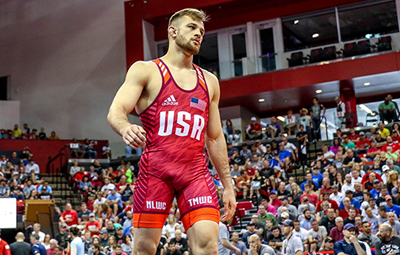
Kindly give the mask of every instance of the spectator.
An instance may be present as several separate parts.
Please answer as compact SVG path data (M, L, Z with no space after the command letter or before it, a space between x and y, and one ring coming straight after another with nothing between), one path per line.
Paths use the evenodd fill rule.
M376 244L379 240L379 238L375 235L371 233L371 227L369 222L365 221L363 222L362 223L362 234L361 232L358 236L358 240L365 242L371 247L375 247Z
M330 152L331 151L335 154L337 154L339 149L339 146L342 146L340 145L341 143L340 141L337 137L333 139L332 144L330 148Z
M362 161L358 156L354 155L354 153L352 149L347 149L346 154L347 152L347 157L345 158L343 162L343 166L341 167L353 167L353 164L356 163L362 163Z
M300 238L299 238L295 236L292 237L294 231L293 230L294 223L290 220L286 220L282 225L282 231L285 238L282 245L282 254L289 255L302 255L303 253L303 246L301 242Z
M93 244L92 249L92 254L95 255L106 255L102 250L101 252L102 247L98 244Z
M266 220L269 219L271 220L274 226L277 226L278 224L276 217L272 213L268 212L267 213L264 205L260 205L259 208L259 212L258 216L259 222L263 224L264 225L266 225Z
M303 210L303 218L301 221L299 216L299 219L301 228L303 228L307 230L307 231L311 229L311 222L313 219L313 215L312 217L310 209L307 208Z
M132 254L132 247L133 241L132 243L132 238L129 234L125 234L123 238L123 243L121 245L122 251L128 254L128 255Z
M302 169L307 168L307 144L308 134L304 131L304 127L302 124L298 126L300 130L297 134L298 146L299 150L299 159Z
M311 187L311 184L308 183L304 185L305 192L302 196L301 194L301 200L304 197L308 197L309 200L315 207L319 201L318 195L314 193Z
M277 250L281 250L283 241L285 240L285 236L282 235L281 231L279 226L275 226L273 227L271 232L272 232L267 238L267 242L275 241L276 248Z
M66 224L70 227L73 225L77 225L78 223L78 216L77 212L73 209L70 203L67 203L65 208L67 209L61 214L60 219L61 222Z
M298 123L297 123L299 127L302 126L303 126L305 131L307 132L308 138L308 139L312 139L312 135L311 118L309 114L308 116L308 111L306 108L302 108L300 111L300 118L298 119Z
M336 225L335 227L331 229L329 236L330 237L336 242L340 241L339 240L343 239L344 236L343 233L342 234L344 224L343 223L343 218L341 217L337 217L335 220Z
M189 255L188 248L188 244L186 238L184 238L182 237L182 233L180 230L176 230L175 233L175 237L170 239L172 240L171 241L176 243L176 249L180 251L183 255Z
M167 255L182 255L182 253L178 250L176 248L176 244L174 242L170 241L168 244L168 250L166 254ZM222 251L223 248L218 248L219 254L227 255L228 254L227 247L225 252ZM229 245L229 242L227 240L227 238L222 238L227 241ZM229 231L228 234L229 236ZM221 253L220 252L221 249Z
M87 154L89 159L91 159L93 156L96 160L97 158L97 151L93 149L93 144L90 143L88 138L85 138L84 141L84 145L83 143L82 149L86 151Z
M352 181L352 176L350 174L346 174L345 178L345 182L342 186L342 188L341 192L345 195L348 190L353 191L354 191L354 183Z
M379 111L380 119L382 122L386 121L390 123L391 122L395 121L397 119L396 116L396 107L394 103L392 102L391 101L389 97L385 97L385 98L384 102L380 104L378 109Z
M278 137L281 131L280 125L277 124L277 120L276 117L271 117L271 123L266 126L267 131L268 135L272 138Z
M332 193L330 195L330 199L334 200L337 204L341 204L341 203L344 198L344 194L340 193L338 188L338 185L333 185L332 188Z
M327 237L325 240L325 244L323 248L319 251L333 251L334 247L334 245L335 241L330 237Z
M59 228L59 232L60 233L56 234L55 238L57 241L59 246L63 247L64 249L67 248L68 244L67 242L67 238L69 234L67 231L67 225L65 223L61 223Z
M39 139L42 140L46 140L47 136L45 132L45 129L42 127L41 127L39 135Z
M87 204L84 202L82 202L81 205L81 210L78 214L78 224L80 225L84 225L86 226L89 221L89 218L92 212L91 211L87 209Z
M261 239L258 235L254 234L250 237L249 244L250 242L249 253L247 254L251 255L266 254L275 255L275 252L273 248L267 245L261 243Z
M319 104L318 99L317 97L313 98L313 105L310 109L310 114L312 121L313 136L313 140L320 140L321 138L320 125L321 121L321 117L323 118L325 114L326 110L326 108L321 104Z
M10 195L10 188L7 186L5 178L4 180L3 178L0 182L0 198L8 198Z
M56 253L56 249L58 245L58 244L57 240L53 239L52 238L49 242L50 246L46 251L47 251L47 255L55 255Z
M42 189L46 188L47 189L47 193L51 193L50 194L52 193L52 189L48 182L49 181L44 181L42 186L41 184L37 189L40 194L42 191Z
M39 235L36 233L32 233L30 239L32 245L31 252L32 250L32 254L36 255L38 254L43 255L47 255L47 253L46 249L43 245L39 240Z
M377 133L381 135L379 136L382 137L384 139L386 139L387 136L390 136L390 131L386 128L385 127L383 122L380 122L378 125L378 129Z
M334 208L330 208L328 209L327 210L327 215L322 218L320 224L320 225L325 227L327 231L327 233L331 233L329 232L336 226L335 221L335 210Z
M349 148L350 149L355 149L356 147L356 146L353 142L352 143L349 139L347 135L343 135L342 138L342 146L347 152Z
M240 151L240 156L242 156L246 159L250 159L252 156L250 148L249 150L248 147L247 143L243 143L242 145L242 149Z
M336 242L334 246L334 250L335 254L346 253L344 254L353 255L367 255L366 251L366 247L365 244L359 242L357 238L358 232L357 228L353 225L353 224L349 223L344 226L344 230L343 232L344 238L341 240Z
M336 103L337 104L336 109L336 115L337 119L336 124L337 127L342 127L342 123L345 122L346 108L344 102L342 102L340 97L335 97L334 100Z
M395 247L400 247L400 237L395 235L393 235L393 230L391 226L386 224L382 224L379 228L380 238L375 244L375 250L377 255L384 255L397 254L397 252L392 248Z
M162 235L167 235L171 236L175 235L175 229L176 225L180 225L176 222L176 219L174 215L173 214L169 214L167 218L167 224L165 225L164 226L162 230Z
M249 243L250 236L251 236L258 233L255 230L255 223L251 221L250 221L247 226L247 232L244 233L242 237L242 240L245 244L247 249L249 249L250 241Z
M230 253L230 255L237 254L235 255L239 255L246 254L247 253L247 249L245 243L239 240L239 234L237 232L233 232L231 236L232 240L232 245L239 249L240 251L241 252L236 254L235 251L231 250Z
M230 173L233 178L236 178L240 176L240 172L239 165L236 163L234 163L233 166L233 168Z
M297 213L297 208L293 205L288 203L288 198L287 196L283 196L280 200L281 200L282 204L277 210L277 214L280 215L282 212L282 208L285 207L287 208L290 213L291 214L296 216L298 212Z
M19 124L15 124L13 130L12 129L12 134L15 139L17 139L21 138L22 132L18 125Z
M386 204L386 209L388 213L393 211L397 218L398 218L400 214L400 206L399 206L395 204L393 204L393 200L391 196L390 195L386 195L385 198L387 205ZM400 234L400 232L397 233Z
M102 148L102 155L108 159L111 159L112 154L111 152L111 148L109 147L109 143L107 142Z
M101 187L101 192L110 191L115 189L117 187L112 183L111 182L111 181L109 177L105 177L107 178L104 178L104 184L102 188Z
M127 253L122 251L122 249L121 245L116 245L115 250L115 252L111 254L114 255L128 255Z
M53 199L53 195L50 193L48 193L48 189L47 187L43 187L41 191L43 192L39 193L38 198L42 200L51 200Z
M327 231L324 226L319 226L318 222L314 219L311 223L312 228L308 231L308 242L310 245L310 250L311 252L315 252L318 250L322 249L325 245L325 240L327 237Z
M299 220L295 220L293 221L294 227L293 232L293 236L300 238L303 243L307 240L308 236L308 231L303 228L301 228L300 222Z
M306 209L309 209L313 215L314 214L316 213L316 207L312 204L309 203L309 199L308 197L304 197L300 200L303 202L299 205L298 210L298 215L299 215L303 214Z
M71 255L84 255L85 249L83 241L79 236L80 230L76 227L72 227L70 230L70 235L72 240L70 244Z
M354 225L356 224L355 220L356 214L356 209L354 208L350 208L348 211L348 217L344 219L344 225L347 225L345 224L350 223Z
M250 123L246 129L246 138L249 140L255 140L262 139L263 135L262 134L262 125L257 122L257 118L256 117L252 117Z
M355 131L354 127L351 127L349 131L350 131L349 139L352 143L356 144L358 141L360 137L360 135L355 133Z
M240 173L241 175L234 181L236 181L236 185L237 191L242 192L243 192L243 198L247 198L248 196L248 192L250 188L251 182L251 178L248 176L247 171L243 170L241 170Z
M35 163L33 159L30 159L29 162L30 163L26 165L26 173L31 173L33 169L34 171L34 173L38 175L39 173L40 175L40 170L39 165Z
M21 161L21 159L17 157L17 152L14 151L12 154L12 156L9 160L12 164L13 165L18 165Z
M50 136L46 138L49 140L59 140L61 139L57 136L55 131L52 131Z
M24 241L25 239L25 237L23 233L22 232L18 232L16 236L15 235L16 242L10 244L10 250L12 255L30 255L31 253L31 247L28 243ZM4 242L2 239L1 242ZM3 253L6 254L8 253Z
M293 112L290 108L287 113L287 116L285 116L284 127L285 132L287 132L288 136L291 136L293 132L294 136L296 133L296 118L293 114Z
M28 139L33 140L38 140L39 138L38 134L37 133L37 129L32 129L32 132L28 135Z

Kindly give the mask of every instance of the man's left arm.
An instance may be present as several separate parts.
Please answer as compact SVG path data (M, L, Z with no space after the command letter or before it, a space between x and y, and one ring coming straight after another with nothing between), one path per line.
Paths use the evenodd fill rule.
M205 71L209 87L210 102L209 111L209 118L207 127L205 140L209 155L213 165L217 171L224 189L223 199L224 207L224 215L222 219L224 221L230 219L235 212L236 207L236 203L230 172L227 153L226 142L222 131L219 111L218 107L220 95L219 83L216 77L206 72Z

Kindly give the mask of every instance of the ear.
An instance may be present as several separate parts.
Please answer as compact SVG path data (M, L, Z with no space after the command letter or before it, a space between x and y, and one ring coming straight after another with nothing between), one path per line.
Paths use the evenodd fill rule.
M177 35L177 30L174 26L170 26L169 28L168 26L168 33L171 38L175 39Z

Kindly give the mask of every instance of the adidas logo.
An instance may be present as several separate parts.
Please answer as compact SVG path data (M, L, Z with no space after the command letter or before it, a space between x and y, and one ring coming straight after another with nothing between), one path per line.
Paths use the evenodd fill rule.
M166 99L162 104L163 106L170 105L178 105L178 103L173 95L172 95Z

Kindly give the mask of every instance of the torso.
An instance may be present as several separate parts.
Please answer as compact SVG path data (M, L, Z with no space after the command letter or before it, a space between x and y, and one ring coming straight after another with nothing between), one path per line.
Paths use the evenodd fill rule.
M210 102L208 88L204 74L198 67L194 66L194 70L184 72L175 70L173 73L165 63L158 59L153 61L153 66L158 69L155 74L151 76L138 103L137 109L144 128L146 132L146 146L140 164L140 171L146 170L153 175L166 180L177 176L194 174L201 172L206 169L205 163L205 159L203 151L205 142L205 132L208 121L208 111ZM190 171L190 166L201 166L201 171Z

